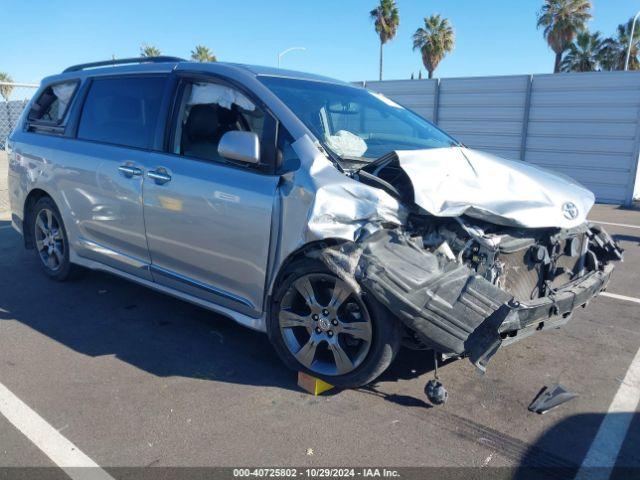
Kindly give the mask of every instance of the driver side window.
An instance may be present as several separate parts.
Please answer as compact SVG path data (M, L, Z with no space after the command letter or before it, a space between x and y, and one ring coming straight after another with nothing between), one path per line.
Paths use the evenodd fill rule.
M231 131L250 131L256 133L260 139L263 133L265 121L265 114L256 105L237 89L217 83L203 82L190 82L185 85L179 110L173 145L173 153L196 158L215 161L224 161L218 153L218 144L225 133Z

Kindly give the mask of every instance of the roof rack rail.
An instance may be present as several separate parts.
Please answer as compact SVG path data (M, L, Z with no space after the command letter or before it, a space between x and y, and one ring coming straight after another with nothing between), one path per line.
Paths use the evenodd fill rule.
M120 65L142 63L153 63L176 62L186 61L183 58L170 56L155 56L151 57L141 57L121 59L117 59L73 65L63 70L63 73L80 71L91 68Z

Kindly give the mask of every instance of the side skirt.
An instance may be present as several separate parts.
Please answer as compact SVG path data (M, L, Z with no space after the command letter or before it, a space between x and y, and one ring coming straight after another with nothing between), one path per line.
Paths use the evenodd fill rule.
M222 306L156 283L152 281L124 272L96 261L81 257L76 254L72 250L71 255L72 263L94 270L107 272L152 289L172 296L199 306L206 309L226 316L232 319L238 323L254 330L266 333L266 321L264 315L258 318L254 318L235 311L227 307Z

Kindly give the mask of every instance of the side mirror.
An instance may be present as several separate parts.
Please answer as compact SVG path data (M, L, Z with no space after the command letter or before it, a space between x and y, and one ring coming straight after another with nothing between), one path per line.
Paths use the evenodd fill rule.
M259 139L256 133L243 131L230 131L225 133L219 141L218 150L219 155L224 158L235 160L252 164L258 164L260 161L260 144Z

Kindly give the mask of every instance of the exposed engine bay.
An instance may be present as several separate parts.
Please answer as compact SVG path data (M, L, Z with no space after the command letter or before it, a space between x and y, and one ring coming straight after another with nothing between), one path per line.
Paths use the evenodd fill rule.
M365 233L356 241L325 248L320 255L323 261L346 281L356 280L363 290L387 307L407 328L407 343L415 348L433 349L447 357L467 357L483 372L487 362L499 347L520 339L536 331L559 326L567 321L576 307L585 305L594 296L606 288L613 266L610 262L622 259L622 250L601 227L586 222L572 228L521 228L493 223L464 215L456 217L440 217L429 214L414 203L412 181L390 154L350 174L353 178L368 185L382 189L402 203L410 212L403 226L389 225L371 233Z

